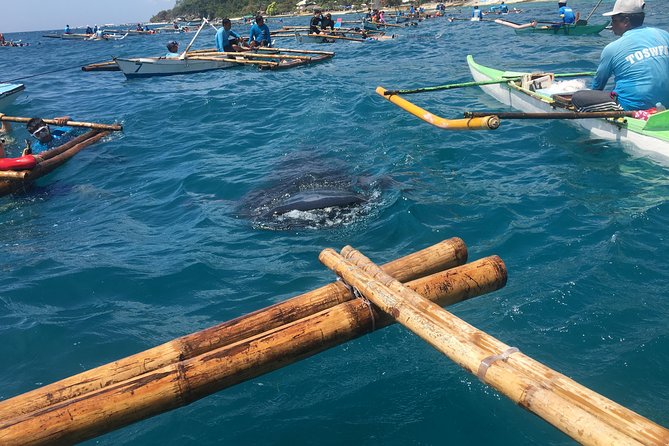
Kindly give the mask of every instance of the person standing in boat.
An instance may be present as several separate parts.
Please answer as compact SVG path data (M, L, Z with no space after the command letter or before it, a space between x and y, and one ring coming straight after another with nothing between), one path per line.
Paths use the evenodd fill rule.
M222 19L222 26L218 30L215 37L215 40L217 51L222 52L236 52L243 51L243 48L238 44L241 38L239 34L231 30L231 21L227 18Z
M268 26L264 23L264 18L260 15L256 15L255 22L252 26L250 31L250 35L248 43L251 48L264 47L271 47L271 41L270 30Z
M64 30L64 34L70 34L71 32L69 25L70 24L66 25L65 29Z
M559 14L560 18L564 24L575 24L578 20L578 13L574 13L571 7L567 6L567 0L561 0L558 2L559 10Z
M309 35L310 34L319 34L321 30L320 26L321 20L322 22L321 11L317 9L315 11L314 9L314 14L310 21Z
M482 18L481 10L479 9L478 5L475 5L472 12L472 16L471 20L474 21L480 21Z
M502 1L500 7L499 6L500 13L505 14L506 14L509 12L509 8L508 7L505 3L506 2Z
M69 141L75 136L71 128L65 126L70 119L67 115L62 117L54 118L58 127L51 127L44 122L42 118L31 118L26 125L28 132L38 141L32 144L32 153L36 154L63 144Z
M621 38L608 44L602 52L600 62L592 84L592 90L603 90L612 74L616 83L612 93L624 110L645 110L655 107L659 102L665 107L669 106L669 32L656 28L643 26L645 2L641 0L617 0L612 11L602 14L611 18L613 33Z
M166 45L168 52L165 56L166 59L172 59L179 58L178 48L178 44L179 45L177 41L171 41Z

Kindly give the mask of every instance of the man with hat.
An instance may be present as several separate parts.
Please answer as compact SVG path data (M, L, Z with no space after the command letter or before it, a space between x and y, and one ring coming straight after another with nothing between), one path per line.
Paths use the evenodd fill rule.
M614 34L621 37L617 40L608 44L602 52L600 62L592 86L593 90L603 90L612 74L615 81L613 93L624 110L646 110L660 103L665 107L669 107L669 32L656 28L643 26L645 16L643 0L617 0L612 11L602 14L611 18L611 24Z
M168 53L166 53L165 58L170 59L179 58L178 47L178 42L174 40L168 42L166 46L168 51Z
M563 24L573 24L578 21L578 16L574 12L571 7L567 6L567 0L561 0L558 2L559 10L559 15L562 20Z

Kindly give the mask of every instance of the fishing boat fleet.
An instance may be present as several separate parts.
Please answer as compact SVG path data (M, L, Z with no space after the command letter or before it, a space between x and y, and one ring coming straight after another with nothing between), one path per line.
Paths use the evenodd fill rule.
M552 73L537 71L510 72L478 64L471 55L467 61L474 83L446 85L435 89L459 88L463 86L477 86L503 104L519 110L520 114L509 112L466 112L462 118L448 119L424 109L405 99L402 95L432 89L404 90L388 90L379 86L376 91L385 99L434 126L449 130L470 129L497 129L502 122L512 119L566 119L588 130L597 137L618 141L627 146L633 146L645 153L669 159L669 111L660 111L649 116L637 116L629 112L581 113L571 102L572 91L563 88L560 79L592 76L593 73ZM360 43L395 39L397 34L389 34L388 30L398 31L416 26L424 18L418 13L404 16L402 24L379 21L379 15L376 11L372 19L367 17L347 28L340 17L332 29L317 33L313 32L306 26L286 26L271 32L273 46L233 51L219 51L214 48L189 50L206 25L216 28L205 19L201 20L187 48L179 56L117 57L107 62L92 64L82 67L84 71L121 71L127 79L189 74L251 65L261 70L282 70L330 60L335 56L334 52L317 50L276 47L276 39L293 38L297 43L330 44L339 42ZM542 22L534 20L529 23L520 24L499 18L493 22L513 28L517 34L539 33L578 36L597 34L607 28L608 22L589 24L588 19L567 23ZM36 157L37 163L24 170L26 160L17 158L0 165L0 177L5 185L0 189L0 193L15 191L10 182L15 181L25 184L50 171L59 164L51 162L44 168L40 167L51 155ZM77 40L91 40L95 38L110 40L121 40L128 36L162 32L162 28L150 31L138 24L136 30L121 30L100 31L94 34L63 33L44 37ZM23 84L0 84L0 111L4 110L25 88ZM55 152L57 160L66 160L83 147L98 140L98 132L75 144L78 149L73 151L70 145ZM511 12L507 9L492 9L486 13L502 16ZM190 32L190 27L172 26L171 31ZM444 16L444 9L439 9L436 17ZM449 21L470 20L449 17ZM481 19L482 15L475 10L475 18ZM101 124L105 132L113 131Z

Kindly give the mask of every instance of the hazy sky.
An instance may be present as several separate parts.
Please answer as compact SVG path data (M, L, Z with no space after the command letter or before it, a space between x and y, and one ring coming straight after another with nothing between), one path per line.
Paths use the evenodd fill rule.
M172 8L177 0L22 0L18 1L0 0L0 33L27 31L62 29L67 23L72 27L111 23L115 24L147 21L152 16L161 10Z

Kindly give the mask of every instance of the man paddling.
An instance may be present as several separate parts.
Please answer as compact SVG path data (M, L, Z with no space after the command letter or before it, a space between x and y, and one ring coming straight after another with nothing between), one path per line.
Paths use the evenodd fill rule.
M612 11L602 14L611 18L613 33L621 38L610 43L602 50L601 59L592 86L593 90L603 90L612 74L614 77L615 83L613 93L624 110L646 110L654 107L659 103L669 107L669 32L656 28L643 26L645 15L645 4L643 0L617 0Z
M578 13L575 14L571 7L567 6L567 0L561 0L558 2L559 10L558 12L563 24L575 24L578 20Z

